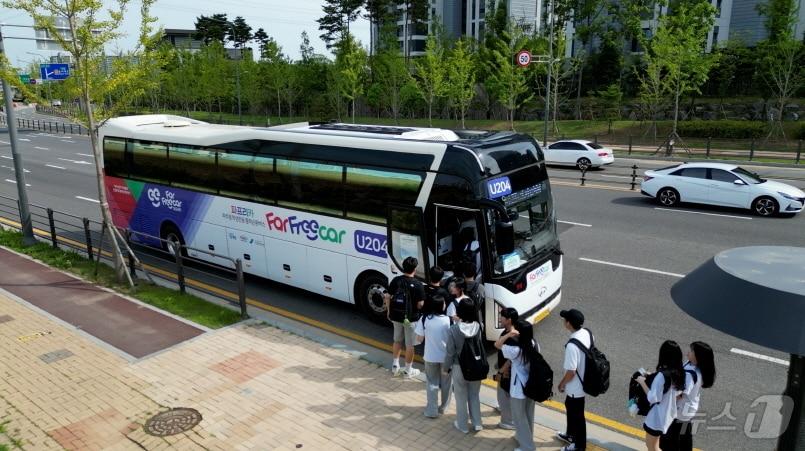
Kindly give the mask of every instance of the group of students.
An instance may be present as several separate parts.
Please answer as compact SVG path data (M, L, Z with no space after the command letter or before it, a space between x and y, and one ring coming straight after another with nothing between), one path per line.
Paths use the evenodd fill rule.
M633 377L635 389L642 392L640 398L647 406L642 410L647 410L643 426L646 433L646 443L648 451L689 451L693 449L692 439L693 429L690 421L697 415L700 403L701 389L712 387L716 376L713 350L708 344L698 341L691 343L686 362L683 358L683 353L677 341L668 340L663 343L660 349L656 371L650 374L636 373Z
M427 286L414 277L419 262L411 256L402 262L404 274L393 279L385 298L388 315L394 326L392 374L414 377L421 373L413 367L414 346L424 341L424 355L427 399L424 416L435 419L444 413L454 395L456 403L455 428L463 433L482 430L480 399L480 388L489 371L483 340L482 300L478 299L474 265L467 263L461 276L451 278L443 285L444 271L437 267L429 269ZM712 348L702 342L692 343L687 362L683 363L681 350L675 342L669 341L663 344L656 373L635 375L634 381L645 392L649 405L644 425L648 450L693 450L690 422L698 408L701 389L712 386L715 376ZM498 383L497 395L500 417L499 428L514 431L519 446L515 451L536 449L533 438L535 399L528 387L535 361L544 363L531 323L520 319L515 308L503 308L498 315L504 329L495 345L499 353L494 378ZM557 433L557 438L566 443L562 451L584 450L586 446L585 389L584 377L591 350L595 350L593 334L584 326L584 315L577 309L561 310L560 315L570 335L565 347L562 377L557 389L566 395L566 431ZM405 344L405 369L401 368L399 360Z

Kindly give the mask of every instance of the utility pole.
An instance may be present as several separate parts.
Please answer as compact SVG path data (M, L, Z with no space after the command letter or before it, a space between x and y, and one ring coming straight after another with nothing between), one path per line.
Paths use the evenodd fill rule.
M8 80L2 80L6 114L6 118L17 186L20 220L23 236L23 244L27 246L32 245L36 243L33 233L31 216L29 208L23 167L21 158L18 152L18 147L17 126L15 112L13 106L13 96ZM3 40L2 29L0 26L0 54L4 54L4 47Z
M550 111L552 72L552 65L554 61L553 54L553 33L554 0L549 0L550 4L550 13L548 17L549 25L549 56L547 76L544 115L543 147L547 147L548 129L548 124Z

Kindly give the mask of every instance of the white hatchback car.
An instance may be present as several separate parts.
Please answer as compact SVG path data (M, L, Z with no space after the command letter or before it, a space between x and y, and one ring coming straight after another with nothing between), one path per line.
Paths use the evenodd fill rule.
M641 187L641 193L654 198L662 205L668 207L676 206L681 202L687 202L749 209L761 216L771 216L778 213L796 214L802 211L805 204L805 192L790 185L761 178L756 174L734 165L715 163L684 163L662 169L646 171Z
M614 163L614 153L612 149L604 147L596 143L585 140L562 140L549 145L544 152L547 164L566 165L570 165L575 166L581 170L583 168L588 169Z

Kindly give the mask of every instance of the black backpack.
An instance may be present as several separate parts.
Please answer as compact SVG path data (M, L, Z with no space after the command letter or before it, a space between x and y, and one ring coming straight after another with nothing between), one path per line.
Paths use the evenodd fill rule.
M405 277L399 282L397 291L391 297L389 309L389 317L392 321L399 322L403 322L407 319L410 321L414 321L419 318L414 317L411 307L410 296L408 285L409 281Z
M481 339L480 327L478 333L472 337L466 337L459 355L459 363L464 379L468 381L480 381L486 379L489 372L489 367L483 343Z
M535 351L530 360L529 377L523 389L524 395L530 399L541 403L551 398L553 394L553 372L541 353Z
M595 347L593 336L589 329L584 328L590 335L591 346L588 350L578 339L570 339L567 343L576 345L585 355L585 374L583 376L576 372L582 384L585 393L591 396L595 397L606 392L609 388L610 374L610 364L605 355Z
M658 403L653 404L649 403L647 394L636 380L636 378L642 374L639 372L635 372L632 376L629 386L629 399L634 401L638 408L637 415L646 416L654 405ZM645 383L650 388L658 372L656 372L645 376L646 378ZM671 383L670 379L664 373L665 381L663 389L664 394L670 387Z

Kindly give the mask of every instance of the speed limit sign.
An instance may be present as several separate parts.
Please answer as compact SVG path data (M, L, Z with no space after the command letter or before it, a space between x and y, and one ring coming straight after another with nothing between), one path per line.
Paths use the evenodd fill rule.
M521 51L517 53L516 58L517 65L521 67L525 67L529 65L531 61L531 57L532 57L530 52L526 50L521 50Z

